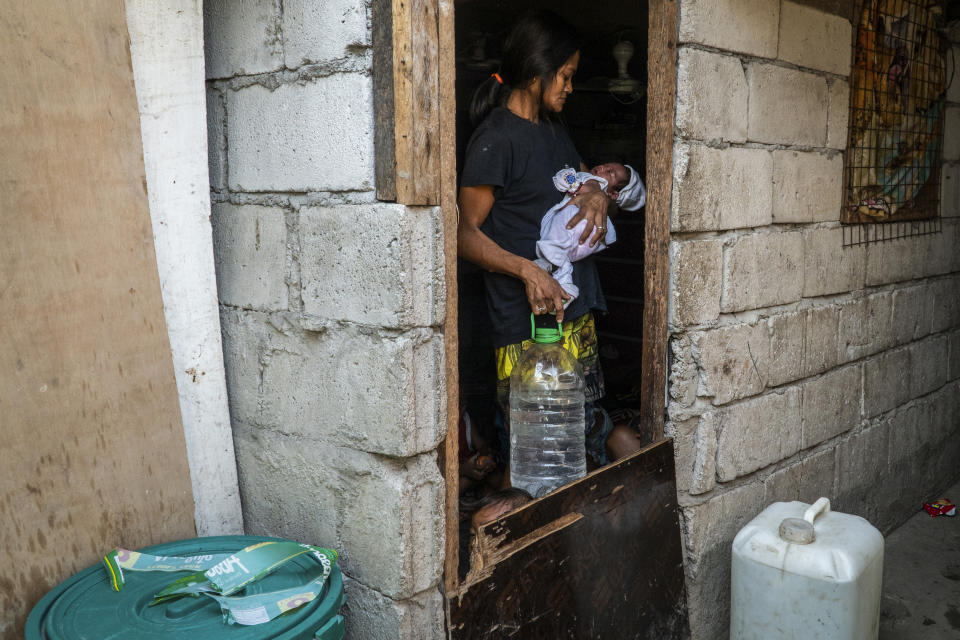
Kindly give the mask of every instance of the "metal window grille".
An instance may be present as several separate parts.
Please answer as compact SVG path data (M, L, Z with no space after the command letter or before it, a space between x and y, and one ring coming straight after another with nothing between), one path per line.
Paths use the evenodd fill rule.
M858 7L850 88L849 128L844 171L845 192L841 220L844 225L844 246L862 244L940 232L940 179L946 90L953 76L952 64L948 66L948 42L942 31L944 24L944 5L942 0L861 0Z

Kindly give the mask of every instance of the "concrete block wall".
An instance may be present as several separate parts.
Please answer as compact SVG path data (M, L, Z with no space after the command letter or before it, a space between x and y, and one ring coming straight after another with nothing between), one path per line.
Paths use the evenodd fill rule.
M916 512L922 501L957 479L960 450L960 250L960 81L955 81L948 95L941 233L864 246L844 247L839 219L847 128L853 28L848 19L788 0L681 0L671 233L670 362L667 433L675 438L692 638L710 640L728 637L730 543L738 530L771 502L830 497L835 510L862 515L885 532Z
M340 0L205 0L204 6L210 163L216 262L227 380L246 533L281 536L339 549L346 578L348 637L370 639L443 637L442 597L439 588L444 551L444 482L437 463L437 448L445 434L445 390L442 328L444 308L442 233L439 209L377 202L374 191L372 60L369 3Z

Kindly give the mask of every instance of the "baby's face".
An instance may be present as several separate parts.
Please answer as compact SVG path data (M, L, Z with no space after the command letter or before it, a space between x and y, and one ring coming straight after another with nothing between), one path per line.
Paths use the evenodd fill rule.
M590 173L603 178L608 182L608 191L618 191L627 185L630 177L629 171L624 164L617 163L607 163L598 165L591 169Z

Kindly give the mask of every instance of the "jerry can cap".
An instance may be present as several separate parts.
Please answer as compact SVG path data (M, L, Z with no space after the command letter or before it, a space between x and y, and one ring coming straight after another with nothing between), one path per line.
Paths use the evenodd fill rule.
M779 528L779 535L784 541L795 544L810 544L816 540L816 536L814 523L818 516L822 516L830 513L830 501L825 497L821 497L812 505L806 509L802 518L789 517L782 521Z

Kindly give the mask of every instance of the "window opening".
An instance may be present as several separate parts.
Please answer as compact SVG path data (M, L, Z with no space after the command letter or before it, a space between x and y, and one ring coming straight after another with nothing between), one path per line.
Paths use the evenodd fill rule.
M945 94L955 74L955 61L948 62L948 42L942 32L945 23L943 3L922 0L863 0L858 7L850 89L849 134L845 160L845 192L841 220L844 225L843 244L849 246L940 232L940 177L942 161Z

